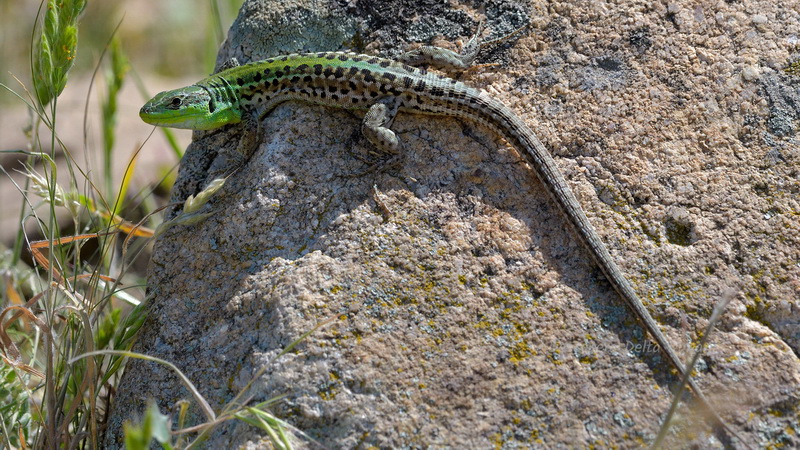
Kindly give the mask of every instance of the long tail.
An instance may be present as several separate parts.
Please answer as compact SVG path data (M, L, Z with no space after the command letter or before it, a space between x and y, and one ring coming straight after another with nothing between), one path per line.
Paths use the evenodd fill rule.
M525 157L553 199L564 213L577 234L616 291L629 306L646 330L653 338L662 352L682 376L686 373L686 368L665 337L617 265L588 219L551 155L529 127L508 108L482 92L473 107L482 111L481 118L475 120L488 124L498 130L506 130L509 142L523 151ZM708 414L712 416L716 424L744 443L738 435L730 429L712 407L691 377L687 381L694 394ZM487 121L486 117L493 118Z

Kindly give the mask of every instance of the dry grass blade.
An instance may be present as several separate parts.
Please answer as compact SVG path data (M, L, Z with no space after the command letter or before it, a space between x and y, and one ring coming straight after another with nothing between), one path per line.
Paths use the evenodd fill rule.
M45 355L46 366L44 375L29 366L20 363L14 366L33 374L35 370L38 376L42 377L45 381L45 399L47 415L47 426L48 440L53 446L56 441L56 436L55 427L57 411L55 407L55 385L53 373L54 367L53 356L54 352L51 328L34 314L25 306L8 306L0 314L0 342L2 342L4 353L19 356L19 352L16 346L10 339L6 332L6 328L3 320L5 315L13 311L17 313L11 319L15 319L21 315L27 318L37 327L41 330L45 339ZM30 301L29 304L41 297L42 293ZM10 320L6 324L14 321Z
M222 414L228 414L233 409L238 407L238 403L241 398L250 388L255 381L268 370L269 367L278 359L293 349L298 344L320 328L329 324L336 320L339 316L333 316L319 323L312 329L304 333L297 339L291 343L260 369L256 373L234 399L232 399L224 409Z
M45 270L52 271L56 280L60 282L63 278L60 271L55 268L51 268L48 258L44 254L41 249L53 247L77 241L111 235L115 232L113 230L107 232L86 234L64 237L52 240L44 240L31 242L29 246L32 256ZM113 278L101 275L96 275L105 281L115 282ZM77 275L73 279L81 279L88 275ZM93 276L92 274L87 276Z
M92 406L89 410L91 433L93 439L97 437L97 421L95 416L96 408L96 403L95 386L94 382L96 369L94 358L87 358L87 370L76 393L75 394L67 411L62 420L60 435L65 436L69 433L69 426L75 413L81 405L83 401L83 394L89 389L89 400ZM92 334L92 328L90 319L86 312L73 306L65 305L57 308L57 311L63 310L75 312L83 323L84 342L88 352L94 351L94 340ZM74 299L75 303L83 304L85 302ZM93 442L93 447L98 449L97 442Z
M50 336L50 327L29 310L26 306L16 305L5 307L0 314L0 349L3 353L2 358L9 365L41 378L46 378L45 374L21 361L21 354L18 348L11 339L7 332L8 327L19 317L23 317L29 320L41 330L46 336ZM16 313L7 321L3 320L5 316L12 312ZM41 297L41 293L34 298L37 299Z
M15 283L12 276L10 272L7 271L4 275L4 283L6 287L5 294L8 299L12 304L17 305L22 305L24 302L21 295L17 291L14 287Z
M17 431L18 431L18 438L21 445L21 450L25 450L28 448L27 447L23 432L22 427L20 426Z
M117 355L145 360L161 364L173 370L198 403L207 419L212 422L216 419L216 415L206 400L199 392L193 383L173 364L165 360L147 355L128 351L108 350L97 350L99 351L88 352L77 356L69 360L69 365L80 359L98 355Z
M688 385L689 379L694 368L701 355L714 328L720 319L725 309L733 298L735 294L734 290L729 290L723 293L722 297L715 305L707 326L698 344L697 348L682 377L677 390L673 395L673 401L656 438L650 448L655 449L661 448L665 439L678 405ZM739 441L739 443L747 448L751 448L738 434L726 427L725 427L728 432Z
M40 378L43 379L45 378L45 374L38 370L24 363L17 361L12 360L8 358L4 355L0 355L0 359L4 362L10 366Z

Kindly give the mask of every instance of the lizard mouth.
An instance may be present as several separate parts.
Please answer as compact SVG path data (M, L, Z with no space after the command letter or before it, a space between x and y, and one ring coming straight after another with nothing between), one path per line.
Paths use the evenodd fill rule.
M154 105L145 105L140 109L139 116L145 123L156 126L164 126L178 128L191 129L202 115L200 114L193 114L189 112L184 112L177 114L173 111L167 112L161 111Z

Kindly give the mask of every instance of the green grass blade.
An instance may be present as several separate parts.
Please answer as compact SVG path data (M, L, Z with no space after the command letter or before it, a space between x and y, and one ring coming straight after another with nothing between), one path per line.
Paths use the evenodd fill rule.
M68 72L74 64L77 49L78 33L77 25L79 17L86 5L86 0L48 0L42 30L34 49L33 68L34 87L41 106L47 105L52 99L60 95L66 85Z
M113 149L115 141L115 130L117 122L118 97L130 65L126 56L123 52L119 35L115 34L109 45L110 67L106 74L107 95L102 102L102 124L104 151L103 155L105 186L110 192L113 185ZM124 183L122 188L118 195L120 199L124 198L128 183ZM107 196L112 199L112 194Z

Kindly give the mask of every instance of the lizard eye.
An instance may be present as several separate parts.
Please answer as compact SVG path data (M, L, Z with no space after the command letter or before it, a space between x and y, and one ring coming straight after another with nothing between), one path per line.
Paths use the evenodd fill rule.
M182 98L176 97L172 99L171 104L173 106L180 106L182 102L181 99Z

